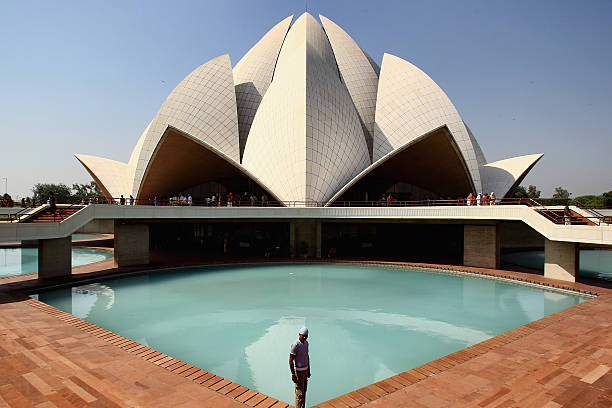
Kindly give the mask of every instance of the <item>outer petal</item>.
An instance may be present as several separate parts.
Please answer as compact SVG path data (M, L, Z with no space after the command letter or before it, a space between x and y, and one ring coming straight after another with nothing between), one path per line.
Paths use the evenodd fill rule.
M130 174L132 173L129 165L125 163L105 158L81 154L74 154L77 159L87 170L103 192L108 201L121 196L120 195L128 196L132 190Z
M447 125L457 143L470 172L475 190L481 191L481 183L478 162L474 148L468 132L460 116L448 97L438 85L428 76L415 66L400 58L389 54L384 54L377 96L373 150L373 160L377 161L391 151L424 134L443 125Z
M322 23L331 45L343 80L355 105L365 129L366 142L371 155L372 151L372 142L378 84L378 75L374 67L376 66L373 61L346 32L332 21L319 14Z
M268 90L255 117L244 152L243 166L274 191L282 201L325 202L340 188L369 164L368 152L358 115L347 91L340 80L331 47L322 28L310 14L305 13L295 23L290 30L281 50L272 84Z
M502 160L487 164L481 168L481 172L483 179L483 186L484 192L494 192L498 198L502 198L515 189L521 182L534 165L543 157L543 154L531 154Z
M243 57L236 65L233 70L233 76L235 85L239 132L240 157L242 157L253 119L263 96L271 83L277 58L293 17L292 15L277 24L264 35Z
M161 107L151 124L142 146L139 156L134 178L134 194L138 195L141 188L141 184L158 143L169 125L187 133L210 146L237 163L239 162L238 130L235 93L230 60L228 55L223 55L200 66L186 77L171 93Z
M127 197L132 192L134 175L139 154L142 150L142 146L151 124L150 122L141 135L131 154L129 162L125 163L100 157L81 154L75 154L75 156L91 175L105 195L107 199L117 198L122 194Z

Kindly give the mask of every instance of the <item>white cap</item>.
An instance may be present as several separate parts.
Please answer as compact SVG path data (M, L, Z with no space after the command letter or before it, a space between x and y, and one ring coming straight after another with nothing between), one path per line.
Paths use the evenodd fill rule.
M303 335L308 336L308 329L304 326L299 330L299 334Z

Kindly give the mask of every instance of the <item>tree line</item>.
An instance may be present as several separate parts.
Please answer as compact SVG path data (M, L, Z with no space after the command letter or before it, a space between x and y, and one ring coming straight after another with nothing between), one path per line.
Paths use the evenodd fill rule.
M587 195L571 198L572 193L568 192L568 190L560 186L555 188L555 192L552 196L553 199L557 199L561 201L571 199L571 202L577 202L592 207L603 207L608 208L612 207L612 191L605 192L599 195ZM523 186L519 186L515 189L514 196L516 198L523 198L540 199L541 191L534 185L530 185L526 188Z
M30 206L40 205L46 203L50 192L55 193L57 204L69 204L88 203L90 199L95 203L96 199L100 202L104 202L104 195L95 182L92 181L87 184L73 184L71 188L62 183L57 184L37 183L32 190L32 196L22 198L21 203L15 203L10 195L6 193L2 196L1 205L5 207L12 207L13 205Z

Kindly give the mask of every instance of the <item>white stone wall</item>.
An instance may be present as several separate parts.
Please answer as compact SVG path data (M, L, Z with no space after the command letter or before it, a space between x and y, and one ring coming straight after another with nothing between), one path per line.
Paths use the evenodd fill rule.
M418 137L443 125L448 127L456 142L464 158L477 192L482 191L478 160L467 129L455 107L445 93L429 76L412 64L398 57L384 53L377 96L373 150L373 158L374 162Z
M151 124L146 136L139 156L134 178L133 194L136 198L145 172L150 160L154 159L153 154L167 127L172 126L192 136L226 156L226 159L239 163L239 145L237 111L233 77L229 55L223 55L200 66L186 77L171 93L161 107Z

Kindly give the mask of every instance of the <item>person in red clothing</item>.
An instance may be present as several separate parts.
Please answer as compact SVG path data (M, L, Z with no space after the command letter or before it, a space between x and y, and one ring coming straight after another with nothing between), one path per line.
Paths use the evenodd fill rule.
M227 196L227 207L232 207L233 205L233 198L234 200L233 193L231 192L229 192Z
M484 206L488 206L489 204L489 196L486 192L483 198L483 204Z
M386 198L386 203L387 207L390 207L392 203L392 198L390 193L389 193Z
M470 206L474 205L475 199L475 198L472 192L470 192L466 199L466 205Z

